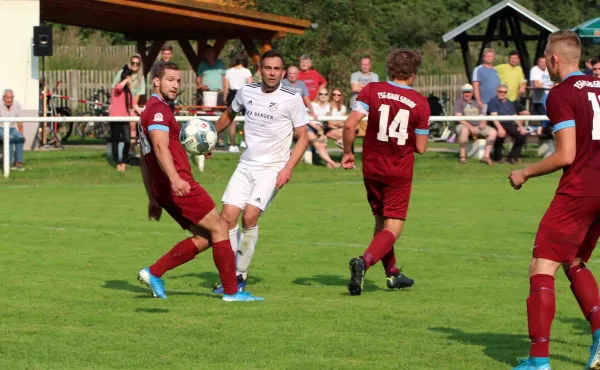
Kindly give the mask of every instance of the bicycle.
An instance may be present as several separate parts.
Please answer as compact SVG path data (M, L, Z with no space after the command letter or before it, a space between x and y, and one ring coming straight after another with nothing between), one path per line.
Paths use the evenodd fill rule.
M110 105L111 91L102 87L98 89L94 89L92 95L89 100L95 102L91 105L91 109L78 114L78 116L85 117L96 117L109 116L108 107ZM90 138L100 138L109 136L109 125L102 122L84 121L86 122L77 122L71 127L75 134L83 139L87 137Z

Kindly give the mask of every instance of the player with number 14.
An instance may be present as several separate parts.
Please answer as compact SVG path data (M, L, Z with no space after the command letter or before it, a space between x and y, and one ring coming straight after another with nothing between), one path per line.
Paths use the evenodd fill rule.
M368 124L363 144L362 157L364 182L368 200L375 218L374 238L367 249L361 257L351 259L350 264L351 277L348 288L351 295L361 295L366 270L381 260L387 277L387 285L390 289L410 287L414 284L413 280L403 275L396 265L394 243L400 235L406 218L412 184L415 151L421 154L426 151L428 141L430 110L427 100L411 87L421 62L421 57L417 52L406 49L399 49L390 53L387 58L387 70L390 81L369 83L361 90L354 107L345 124L343 137L344 151L342 166L346 169L354 168L354 156L351 149L358 123L368 115Z

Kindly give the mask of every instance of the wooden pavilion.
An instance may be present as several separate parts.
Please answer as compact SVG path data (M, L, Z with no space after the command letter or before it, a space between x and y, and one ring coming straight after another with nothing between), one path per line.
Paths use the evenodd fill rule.
M213 45L218 56L229 39L240 39L254 64L259 61L261 53L270 49L272 40L282 38L287 34L303 35L311 21L248 10L243 1L193 0L40 0L40 16L42 21L52 22L124 34L129 39L137 42L137 51L143 57L144 72L147 76L164 43L169 40L177 40L184 52L192 68L196 70L203 57L203 50L209 40L215 40ZM197 47L195 51L190 40L197 40Z
M477 63L481 61L484 49L493 41L503 41L506 47L511 40L514 44L521 57L521 63L525 76L529 76L529 71L532 65L532 60L526 45L527 40L537 42L533 62L537 61L538 56L543 55L548 36L558 28L536 15L513 0L504 0L443 35L443 42L454 40L460 43L466 72L470 83L472 79L473 66L470 54L469 43L474 42L482 42ZM467 30L488 19L487 27L484 35L467 34ZM535 34L525 34L522 24L528 25L538 33Z

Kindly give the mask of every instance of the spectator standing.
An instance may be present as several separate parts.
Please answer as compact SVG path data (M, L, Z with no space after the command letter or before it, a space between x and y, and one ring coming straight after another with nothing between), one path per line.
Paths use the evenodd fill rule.
M252 72L247 68L248 60L246 53L237 53L232 60L231 67L227 69L224 82L224 94L226 98L226 105L230 107L238 91L247 84L252 83ZM240 152L239 148L235 142L235 137L237 130L237 122L235 122L229 126L229 152Z
M134 54L130 59L129 64L124 66L120 71L118 71L113 80L113 88L120 82L122 81L121 77L126 69L133 71L132 76L131 83L129 86L131 93L132 104L131 102L132 109L130 113L133 116L139 116L142 110L139 105L139 100L141 96L145 96L146 92L146 85L142 67L141 64L141 56L138 54ZM130 138L129 156L130 158L135 156L135 146L137 135L137 121L129 122Z
M3 140L5 134L9 135L9 146L11 169L16 170L24 170L23 166L24 156L24 147L25 139L23 133L23 122L12 122L10 126L9 133L5 133L3 127L0 127L0 140ZM22 117L22 110L20 105L14 98L14 93L10 88L3 91L2 102L0 102L0 117Z
M533 88L532 93L533 113L537 115L546 115L544 102L549 91L554 85L554 83L551 79L546 65L546 60L544 56L540 56L537 61L536 66L532 67L530 74L531 87Z
M165 63L171 62L173 55L173 48L171 45L167 44L165 44L161 49L161 61Z
M485 48L483 54L482 63L474 69L472 78L474 91L475 100L482 106L483 111L487 111L487 104L489 100L495 97L495 93L498 86L501 82L497 70L493 67L493 63L495 55L494 50L489 48Z
M370 82L379 82L379 77L377 73L371 71L372 64L370 57L367 56L360 59L360 71L355 72L351 74L350 82L351 86L350 104L350 108L353 108L357 97L361 90Z
M125 65L118 76L115 79L116 83L112 86L111 100L109 108L109 116L119 116L117 117L130 116L133 114L133 103L132 84L135 73L129 67L129 65ZM116 171L125 172L128 159L130 144L130 131L129 122L110 122L111 132L112 155L116 166ZM119 142L123 141L122 157L119 157Z
M282 84L291 88L296 91L300 94L309 113L312 118L316 118L312 107L312 103L309 98L308 89L306 85L303 81L298 80L299 73L299 69L295 66L290 66L287 70L286 78L282 80Z
M521 97L525 95L527 82L522 68L519 64L521 60L517 51L509 52L508 63L501 64L495 67L498 73L501 83L505 84L508 88L507 98L515 104L515 109L518 114L523 114L525 108L521 102Z
M204 50L204 60L198 65L196 82L198 90L203 91L213 91L219 93L217 103L217 105L223 105L225 102L223 95L223 91L225 82L226 66L223 61L217 58L215 49L211 46L207 45Z
M497 136L497 131L493 128L489 126L485 120L475 121L468 121L464 120L459 122L455 129L459 144L459 163L463 164L467 164L466 155L466 149L470 136L477 139L481 138L486 140L486 147L481 162L485 163L489 165L494 165L490 158L492 146L493 146ZM462 97L458 98L453 105L453 109L455 116L478 116L484 113L483 108L478 102L473 99L473 86L470 84L466 84L461 87Z
M600 55L591 60L591 67L592 75L595 77L600 78Z
M319 72L312 68L312 59L307 55L302 55L300 58L300 70L299 74L298 79L306 84L309 94L309 101L316 101L318 91L322 88L327 89L327 81Z
M522 149L526 141L526 130L521 121L492 121L498 133L494 145L493 159L496 163L502 161L502 151L504 142L507 135L513 138L513 145L508 157L508 163L515 164L521 157ZM497 96L489 100L487 115L515 115L517 114L513 103L507 98L508 89L506 85L500 84L497 89Z

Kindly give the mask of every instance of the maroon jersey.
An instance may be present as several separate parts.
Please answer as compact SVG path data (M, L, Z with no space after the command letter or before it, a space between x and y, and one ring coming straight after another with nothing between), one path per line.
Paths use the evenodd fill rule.
M368 114L368 124L364 140L362 156L363 174L365 178L377 180L391 186L401 186L412 182L414 162L414 153L416 141L416 135L428 135L429 129L430 108L427 100L421 95L410 87L388 81L386 82L371 82L364 87L359 94L354 109Z
M587 76L580 72L573 72L564 81L550 90L546 103L546 112L554 132L569 127L576 127L576 154L573 163L565 168L558 187L556 193L574 196L600 196L600 80L591 76Z
M195 195L200 189L200 187L193 178L187 154L179 140L180 128L169 105L157 95L153 94L151 98L148 100L144 110L141 115L139 131L140 131L140 143L144 159L149 169L151 186L154 195L158 198L163 198L169 196L174 196L169 179L166 174L162 171L155 154L152 149L152 143L150 137L149 132L153 130L159 130L168 132L169 136L169 150L171 154L175 168L181 178L190 184L191 190L186 196Z

